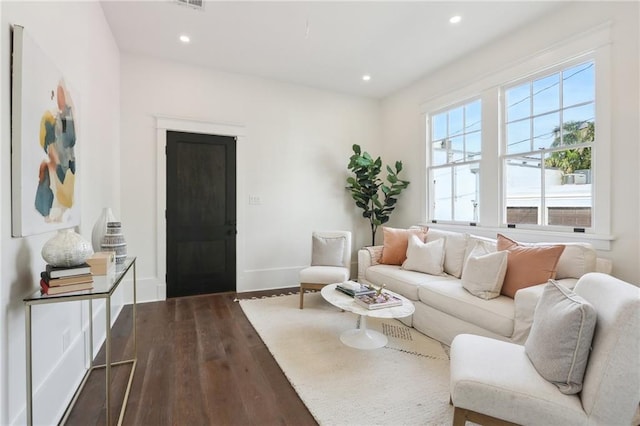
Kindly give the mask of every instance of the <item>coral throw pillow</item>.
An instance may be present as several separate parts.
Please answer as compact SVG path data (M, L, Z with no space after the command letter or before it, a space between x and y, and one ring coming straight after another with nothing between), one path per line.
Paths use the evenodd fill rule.
M556 270L558 261L564 249L564 245L548 246L524 246L515 241L508 238L498 233L497 238L497 251L508 250L507 269L503 285L501 290L501 294L513 298L519 289L545 283L550 279L554 279L556 275Z
M396 265L402 265L406 259L406 255L408 244L409 235L417 235L423 243L427 234L421 229L400 229L385 227L383 227L383 239L384 237L382 256L380 262L381 264Z

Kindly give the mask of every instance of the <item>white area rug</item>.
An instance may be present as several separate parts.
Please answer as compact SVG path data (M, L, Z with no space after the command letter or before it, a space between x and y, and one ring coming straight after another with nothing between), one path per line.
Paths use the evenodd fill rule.
M342 344L339 337L343 331L357 327L357 315L347 312L343 312L324 301L319 293L305 294L305 306L303 310L298 309L299 295L292 295L240 301L240 305L296 391L320 425L451 425L453 409L449 404L449 362L447 354L440 344L395 320L367 319L368 327L388 334L389 342L386 347L368 351L350 348Z

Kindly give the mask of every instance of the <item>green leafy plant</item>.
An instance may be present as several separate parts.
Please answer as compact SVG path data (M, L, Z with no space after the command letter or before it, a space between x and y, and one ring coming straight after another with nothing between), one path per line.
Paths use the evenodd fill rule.
M553 152L545 161L546 166L560 169L565 174L573 174L576 170L591 169L591 147L581 147L567 150ZM593 122L569 121L562 126L563 136L561 140L560 135L560 127L556 127L554 131L557 136L551 146L556 147L563 145L571 145L594 141L595 127Z
M348 189L357 206L363 210L362 217L369 219L372 235L372 245L375 245L375 237L378 226L388 222L391 214L396 206L397 198L403 190L407 188L410 182L399 179L398 175L402 170L402 161L395 161L395 170L386 165L386 183L380 176L382 169L382 162L379 156L375 160L366 152L362 152L359 145L354 144L352 148L354 153L350 158L348 168L353 174L347 178Z

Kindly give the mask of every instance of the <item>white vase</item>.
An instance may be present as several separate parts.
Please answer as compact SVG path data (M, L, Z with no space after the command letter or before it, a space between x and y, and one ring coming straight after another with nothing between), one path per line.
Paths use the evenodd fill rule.
M109 207L104 207L101 215L96 221L92 230L92 242L93 250L97 252L101 250L101 243L103 238L106 233L107 223L117 221L114 215Z
M43 258L48 264L58 267L73 267L85 263L86 259L94 253L90 243L72 229L64 229L58 231L54 236L45 243L42 249L41 254Z

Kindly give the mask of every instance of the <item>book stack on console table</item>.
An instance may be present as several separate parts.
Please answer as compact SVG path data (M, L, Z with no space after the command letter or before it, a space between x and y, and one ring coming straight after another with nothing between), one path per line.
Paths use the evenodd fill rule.
M47 264L45 270L41 274L40 284L42 293L49 295L93 289L93 276L91 272L90 264L84 263L83 264L71 267L57 267Z

